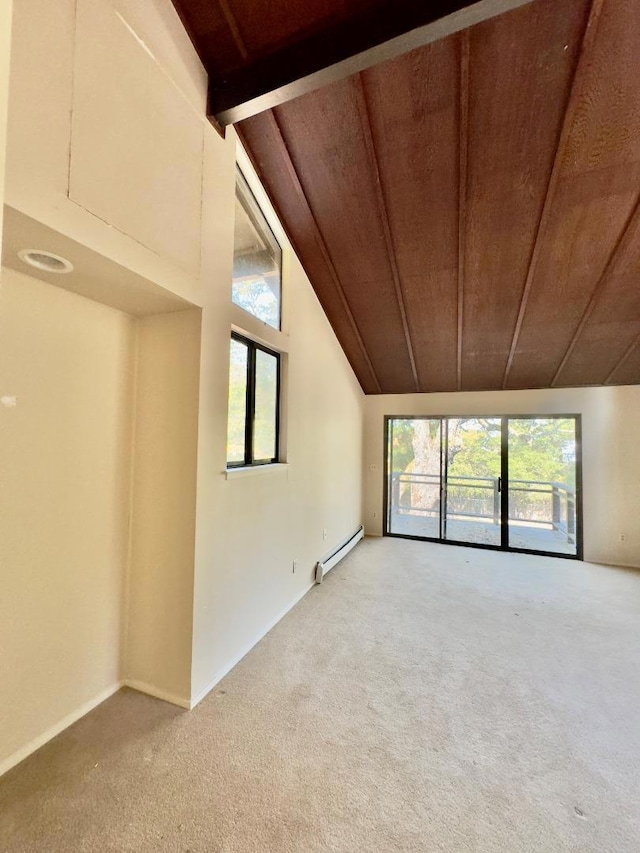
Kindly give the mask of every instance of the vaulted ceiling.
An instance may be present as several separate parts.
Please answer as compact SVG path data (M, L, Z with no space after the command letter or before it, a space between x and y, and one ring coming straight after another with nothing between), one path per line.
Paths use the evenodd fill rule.
M245 118L236 125L350 362L366 393L550 387L636 383L640 381L640 6L639 0L533 0L482 22L345 77ZM213 101L229 80L251 81L251 69L268 69L296 48L370 12L376 3L344 0L175 0L211 77Z

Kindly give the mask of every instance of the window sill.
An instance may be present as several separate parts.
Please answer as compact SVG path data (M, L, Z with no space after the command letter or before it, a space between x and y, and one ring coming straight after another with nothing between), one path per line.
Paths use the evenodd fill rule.
M252 466L229 468L224 471L225 476L227 480L234 479L261 474L262 473L278 471L285 471L289 468L288 463L271 463L273 464L256 465Z

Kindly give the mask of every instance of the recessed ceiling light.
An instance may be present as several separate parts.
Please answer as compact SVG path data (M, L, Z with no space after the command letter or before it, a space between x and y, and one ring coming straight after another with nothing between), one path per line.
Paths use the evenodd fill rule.
M71 272L74 268L72 263L65 258L44 250L30 249L23 249L18 252L18 256L26 263L40 270L52 273L62 274Z

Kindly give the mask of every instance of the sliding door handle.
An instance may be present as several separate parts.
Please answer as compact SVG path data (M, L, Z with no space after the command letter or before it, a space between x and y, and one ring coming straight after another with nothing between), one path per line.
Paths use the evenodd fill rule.
M501 493L502 489L502 477L498 477L497 480L497 492L500 493Z

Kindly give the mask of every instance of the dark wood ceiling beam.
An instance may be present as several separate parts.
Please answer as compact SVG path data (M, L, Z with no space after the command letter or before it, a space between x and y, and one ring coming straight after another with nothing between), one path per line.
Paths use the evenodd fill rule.
M273 126L275 136L284 164L297 196L300 202L307 211L314 230L314 236L327 267L345 313L378 393L382 393L382 389L370 357L341 283L336 269L321 231L316 218L300 180L299 176L277 118L273 110L267 113Z
M468 141L469 137L469 86L470 64L470 30L465 30L460 37L460 83L459 106L459 181L458 204L458 262L457 297L457 389L462 390L462 369L464 314L464 288L467 222Z
M589 17L583 36L581 47L569 94L563 122L549 179L532 251L506 365L502 385L503 389L507 387L509 376L517 348L531 290L542 248L550 224L556 193L569 139L576 115L579 93L582 89L589 65L589 60L595 44L598 24L605 0L592 0Z
M567 348L551 382L551 387L556 386L563 370L570 358L580 337L590 318L604 289L608 279L615 267L618 257L623 255L634 237L637 224L640 219L640 195L635 206L628 218L620 235L613 247L603 271L595 287Z
M627 348L621 357L607 376L604 382L605 385L612 383L614 377L618 371L628 360L640 344L640 335L638 335Z
M209 78L209 113L221 127L232 124L284 103L327 84L343 79L378 64L526 4L533 0L433 0L429 3L419 3L414 0L386 0L375 7L284 47L274 54L253 61L228 74Z
M421 388L409 326L405 302L398 267L396 253L390 228L387 203L382 184L378 157L372 132L369 103L366 92L366 88L361 75L356 75L353 79L357 93L358 107L363 134L378 205L378 210L383 230L388 257L394 283L394 287L416 392L420 392Z

